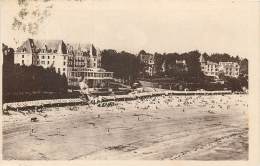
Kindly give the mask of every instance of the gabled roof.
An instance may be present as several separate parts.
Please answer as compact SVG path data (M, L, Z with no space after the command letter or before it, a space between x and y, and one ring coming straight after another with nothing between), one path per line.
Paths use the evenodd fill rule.
M201 64L202 63L205 63L206 61L204 56L202 55L201 55L199 60Z
M67 49L74 52L74 54L76 54L80 52L85 52L95 56L99 54L100 54L101 50L100 52L100 49L96 48L95 47L94 45L90 43L86 44L78 43L69 43L65 46L67 46Z
M17 48L16 52L22 52L31 53L39 51L37 50L43 50L41 49L48 50L57 50L57 53L66 54L67 52L66 46L63 40L41 40L27 39L21 46Z
M49 49L56 50L61 50L60 46L61 47L64 42L61 40L34 40L35 47L41 49L47 49L45 48Z
M93 44L89 43L90 44L73 43L69 43L65 44L63 40L44 40L26 39L21 46L17 48L16 52L34 53L44 50L48 51L52 51L56 50L56 53L63 54L67 54L67 52L68 50L74 52L72 53L77 54L83 52L89 53L91 55L96 56L100 54L101 52L99 48L95 48L95 47Z
M17 48L16 52L19 52L32 53L32 47L33 39L29 39L25 41L24 41L22 45L21 46Z

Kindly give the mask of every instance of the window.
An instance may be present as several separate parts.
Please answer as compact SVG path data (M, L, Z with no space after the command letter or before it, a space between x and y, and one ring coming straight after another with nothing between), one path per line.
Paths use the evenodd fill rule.
M24 55L22 55L22 58L24 58Z
M41 64L45 64L45 61L41 61Z
M49 61L47 61L47 64L49 64Z
M58 73L60 73L60 68L58 68Z
M50 56L48 56L48 59L50 59Z
M66 62L64 62L64 67L66 64Z
M66 57L64 55L64 60L66 60Z
M42 60L43 59L46 57L42 56Z
M22 64L24 65L24 60L22 60Z
M53 59L55 59L55 56L53 56Z
M65 68L63 68L63 71L65 71Z

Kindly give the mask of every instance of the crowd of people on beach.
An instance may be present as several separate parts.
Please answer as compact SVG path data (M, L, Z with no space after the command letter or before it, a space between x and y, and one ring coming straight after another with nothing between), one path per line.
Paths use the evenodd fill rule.
M235 108L234 106L240 107L242 110L246 110L248 106L247 99L247 95L239 94L241 95L237 95L231 94L233 95L179 95L166 95L150 97L145 97L134 100L118 101L112 101L102 102L102 99L84 106L76 105L66 106L61 108L62 110L71 111L99 111L103 112L108 111L117 111L121 112L130 111L169 111L173 111L178 110L182 112L189 112L193 108L197 108L201 110L206 111L213 114L219 112L227 111ZM42 106L38 107L22 110L17 109L12 111L26 115L31 115L31 122L38 122L39 118L35 118L39 115L44 118L47 118L50 110L56 110ZM8 112L3 115L11 115L10 111L6 111ZM52 107L59 110L60 107Z
M119 102L120 107L124 107L127 109L147 110L157 110L170 109L174 110L176 108L181 109L183 112L187 110L192 107L205 108L207 108L202 110L206 110L210 113L213 113L217 111L225 111L230 110L234 106L238 106L247 108L248 106L247 100L245 99L245 95L203 95L181 96L177 96L171 95L167 96L163 95L163 96L150 97L139 99L133 101L129 101Z

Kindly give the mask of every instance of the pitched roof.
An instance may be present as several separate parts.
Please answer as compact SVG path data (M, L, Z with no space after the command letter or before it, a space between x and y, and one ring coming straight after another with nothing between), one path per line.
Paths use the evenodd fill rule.
M74 52L76 55L79 52L88 52L92 55L96 56L96 55L100 54L100 50L99 48L95 48L95 46L91 43L86 44L82 43L84 44L80 43L67 43L67 49Z
M204 56L202 54L200 57L200 61L199 59L200 63L205 63L206 61Z
M57 53L66 54L67 51L65 43L64 44L63 40L41 40L27 39L21 46L17 48L16 52L22 52L31 53L35 52L40 49L40 50L44 49L45 50L57 50Z
M23 42L23 44L19 47L17 48L16 52L19 52L32 53L32 47L33 39L27 39L27 40Z
M86 44L78 43L69 43L65 44L63 40L44 40L26 39L21 46L17 48L16 52L22 52L29 53L38 52L42 50L46 50L48 51L52 50L52 51L56 50L56 52L62 54L66 54L68 50L74 52L72 53L77 54L81 52L88 52L92 55L95 56L100 54L100 49L95 47L94 45L90 43Z

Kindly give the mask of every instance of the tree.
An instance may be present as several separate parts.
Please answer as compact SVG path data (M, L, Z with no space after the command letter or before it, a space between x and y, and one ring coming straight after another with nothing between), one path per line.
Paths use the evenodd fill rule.
M138 58L133 54L123 51L118 53L117 51L113 50L103 50L101 53L102 58L101 61L101 67L109 71L115 72L114 73L114 77L119 78L123 80L128 83L130 83L136 80L138 75L139 67L140 67L139 64Z
M162 65L164 61L163 55L159 53L155 52L154 56L155 66L156 75L160 75L162 72Z
M248 75L248 59L245 58L241 61L240 66L240 73L243 75Z
M199 59L201 55L199 52L200 51L194 50L196 51L193 51L186 53L183 54L184 58L185 60L186 58L186 61L188 69L188 75L191 77L195 77L199 79L202 75Z
M62 93L67 92L68 88L68 84L67 79L65 74L63 73L62 77L61 78L61 84L62 82L61 91L64 92Z

